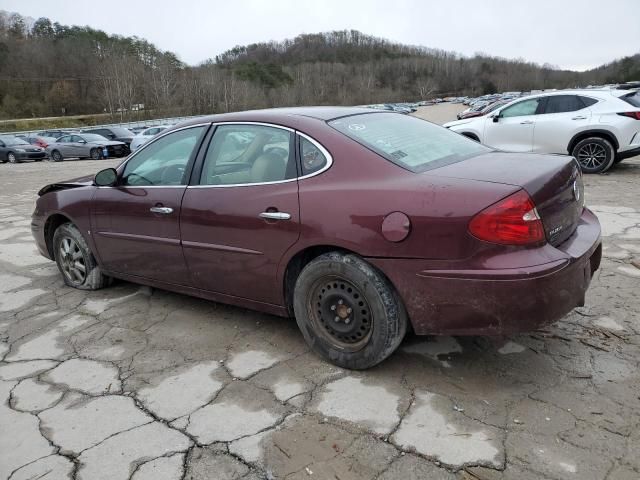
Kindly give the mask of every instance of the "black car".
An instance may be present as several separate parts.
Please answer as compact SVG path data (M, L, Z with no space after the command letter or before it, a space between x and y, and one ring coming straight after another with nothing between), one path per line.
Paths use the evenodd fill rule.
M125 128L121 127L97 127L99 128L87 129L83 130L82 133L88 133L97 134L102 136L109 140L123 142L129 147L132 141L134 134L129 130Z
M0 135L0 162L5 163L8 161L12 163L18 163L24 160L29 159L37 161L40 161L46 157L46 153L44 149L30 144L25 140L12 135Z

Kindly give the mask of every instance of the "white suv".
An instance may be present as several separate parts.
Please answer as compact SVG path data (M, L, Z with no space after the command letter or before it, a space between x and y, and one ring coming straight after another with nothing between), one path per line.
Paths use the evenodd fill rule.
M600 173L609 169L614 162L640 154L640 90L565 90L519 98L485 116L451 122L443 126L489 146L505 151L543 153L569 154L577 158L585 173Z

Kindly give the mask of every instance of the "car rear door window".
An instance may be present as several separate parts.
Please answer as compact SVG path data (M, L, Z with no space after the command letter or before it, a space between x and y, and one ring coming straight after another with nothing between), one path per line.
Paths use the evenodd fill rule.
M195 153L205 126L199 126L176 131L151 143L128 161L125 166L122 177L122 183L126 186L173 186L186 184L186 173L189 162Z
M573 112L585 108L585 105L578 95L554 95L548 97L544 113L547 114Z
M295 178L296 174L295 158L293 154L293 134L288 130L271 126L243 124L223 125L217 127L206 154L200 181L200 185L240 185L275 182Z
M540 98L535 98L522 101L510 106L503 109L500 113L500 118L505 118L521 116L535 115L538 109L538 106L541 100Z
M589 107L597 103L598 101L599 100L590 97L580 96L578 96L585 106L585 107Z

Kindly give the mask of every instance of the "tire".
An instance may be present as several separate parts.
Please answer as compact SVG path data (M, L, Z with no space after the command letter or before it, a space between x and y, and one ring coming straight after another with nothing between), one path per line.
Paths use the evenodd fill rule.
M584 173L602 173L607 171L612 165L615 159L616 153L614 148L610 141L600 137L588 137L578 142L574 147L571 154L577 159L580 164L581 168Z
M10 152L7 154L7 158L9 162L14 164L16 163L20 163L15 154L16 153Z
M356 255L331 252L319 256L304 267L295 284L294 297L294 311L297 323L307 343L314 352L331 363L344 368L357 370L369 368L381 362L397 349L405 335L407 328L407 316L403 303L393 287L383 274Z
M100 150L96 148L94 148L90 150L90 158L93 160L99 160L102 156Z
M54 257L66 285L82 290L97 290L110 284L111 279L103 274L85 240L76 226L71 223L66 223L59 226L54 233L53 240L53 249Z
M51 160L55 162L59 162L63 160L63 156L62 155L58 150L54 150L51 154Z

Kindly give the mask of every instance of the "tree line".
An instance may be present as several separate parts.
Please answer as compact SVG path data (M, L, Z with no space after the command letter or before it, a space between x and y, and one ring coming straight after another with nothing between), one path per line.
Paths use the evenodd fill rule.
M634 80L640 80L640 54L618 60L586 72L562 70L547 64L543 66L520 59L512 60L480 54L469 57L447 51L399 44L351 30L302 35L280 42L268 42L235 47L196 66L185 65L173 52L162 51L144 39L109 34L89 27L65 26L44 17L32 22L21 16L0 11L0 118L40 117L105 112L122 119L141 115L134 106L143 104L147 115L193 115L278 106L313 105L350 105L421 100L448 95L476 95L505 91L574 87Z

